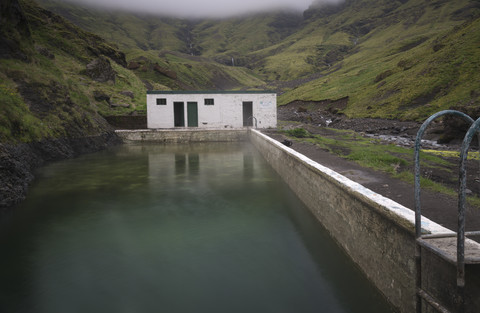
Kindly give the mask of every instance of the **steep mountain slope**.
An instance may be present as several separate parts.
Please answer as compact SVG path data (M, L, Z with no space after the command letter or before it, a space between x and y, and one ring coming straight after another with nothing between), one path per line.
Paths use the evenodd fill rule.
M275 88L280 92L279 103L285 104L295 100L316 101L348 97L348 104L343 112L351 117L379 117L405 119L423 119L430 113L447 107L468 105L478 107L478 87L475 82L479 80L478 18L480 14L480 0L447 1L443 0L346 0L336 5L316 2L301 16L295 13L278 12L218 20L189 20L100 11L59 3L54 0L39 0L44 4L62 14L76 23L109 37L128 49L127 60L137 62L143 70L136 72L142 79L160 83L174 89L197 89L205 86L214 89L225 89L238 87L237 77L244 77L240 85L250 88ZM166 75L156 75L152 69L157 63ZM171 75L183 78L172 81ZM252 72L261 80L252 79ZM236 71L230 72L234 64Z
M146 51L135 48L131 54L134 61L128 64L124 53L113 44L94 34L81 29L62 17L37 5L33 0L3 0L0 5L0 207L11 206L24 197L28 184L33 178L32 171L43 162L74 156L80 153L95 151L108 145L118 143L118 139L104 117L129 114L145 115L145 96L147 88L164 89L173 88L243 88L247 86L264 85L263 81L251 75L247 69L206 62L200 57L186 55L173 51L161 54L155 50ZM136 57L136 51L142 51Z
M172 89L253 89L262 88L266 84L245 67L232 67L231 58L237 54L228 57L226 62L223 54L208 60L208 54L202 53L203 47L197 45L198 39L195 30L196 24L202 28L209 28L209 22L113 11L101 10L53 0L40 0L41 5L63 16L78 26L94 33L119 46L126 53L127 59L131 64L130 68L145 82L148 89L163 89L155 82ZM220 43L226 40L224 37L213 39L213 49L227 43ZM234 46L245 46L251 39L250 35L248 38L240 38ZM215 22L216 32L221 32L230 25L224 27ZM243 19L239 19L235 24L249 24Z
M78 129L79 133L92 134L108 129L107 125L101 126L103 120L97 115L98 107L88 100L93 97L91 90L97 84L108 89L120 71L128 75L125 68L126 62L124 54L110 46L99 37L81 30L60 17L42 9L30 1L9 0L1 3L10 8L16 7L16 12L2 15L2 37L6 37L17 45L16 49L2 54L0 62L0 74L2 78L2 102L0 118L0 138L2 142L17 141L27 142L48 137L76 136L74 129ZM97 74L87 69L87 65L93 61L104 63L104 71ZM98 75L107 73L111 75L101 83ZM128 84L135 84L135 75L130 75ZM11 19L18 19L17 23L12 23ZM16 30L20 28L16 24L20 25L21 33Z
M2 0L0 6L0 206L13 204L23 197L35 167L44 162L100 149L116 142L111 127L105 120L106 115L145 114L145 93L147 89L278 89L280 105L297 100L305 101L305 110L317 106L316 101L342 99L342 107L334 110L351 117L376 117L411 120L421 120L437 110L453 107L478 117L480 113L480 0L474 0L346 0L338 5L313 4L302 16L291 12L276 12L226 19L190 20L115 12L107 12L51 0L40 0L44 5L63 15L66 19L39 6L32 0Z
M353 117L381 117L403 119L423 119L428 115L441 109L467 104L478 107L479 74L480 64L479 30L480 2L476 1L405 1L389 7L388 12L379 12L377 18L373 13L366 18L352 12L375 11L373 7L368 7L369 2L352 0L346 2L339 12L327 17L317 18L317 22L327 19L330 26L335 25L337 29L346 31L349 37L355 41L355 47L350 46L351 51L343 55L326 70L321 62L319 69L325 76L286 93L279 102L287 103L294 99L313 100L342 98L348 96L350 101L345 113ZM325 45L321 45L319 50L325 51ZM352 15L356 18L348 20ZM320 59L325 58L320 54Z
M81 28L98 35L110 42L117 44L121 49L127 53L131 50L141 49L146 51L151 50L168 50L189 53L186 36L190 27L191 22L175 18L152 16L138 14L119 11L109 11L105 9L101 10L88 7L84 7L68 2L52 0L41 0L37 2L43 7L64 17Z
M109 41L115 43L128 54L131 50L140 49L146 51L153 50L174 51L192 55L210 57L229 52L231 54L245 54L274 44L291 34L300 27L303 20L301 13L295 12L278 11L270 13L261 13L225 19L184 19L162 16L160 11L157 15L150 15L95 8L56 0L37 0L43 7L65 17L73 23L82 28L99 35ZM226 64L231 65L230 58Z
M11 206L23 198L30 182L33 178L32 170L44 162L73 156L82 153L94 151L119 142L112 128L98 112L115 111L103 100L95 100L94 94L103 93L108 90L116 93L132 88L133 99L129 98L129 105L136 106L135 96L136 84L142 88L141 96L144 100L143 83L125 68L126 62L124 54L112 47L99 37L79 29L59 16L40 8L32 1L5 0L1 2L0 37L0 153L0 207Z

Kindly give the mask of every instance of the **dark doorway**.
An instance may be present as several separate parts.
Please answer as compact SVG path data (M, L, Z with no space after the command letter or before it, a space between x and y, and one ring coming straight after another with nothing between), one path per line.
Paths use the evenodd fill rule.
M185 126L184 109L184 103L182 102L174 102L174 126L177 127L183 127Z
M253 103L251 102L243 102L243 126L253 126Z
M188 127L198 127L198 111L197 102L187 102L187 121Z

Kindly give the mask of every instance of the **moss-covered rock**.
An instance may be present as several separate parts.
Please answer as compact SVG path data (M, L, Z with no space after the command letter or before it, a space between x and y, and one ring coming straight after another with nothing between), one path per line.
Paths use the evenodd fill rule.
M116 74L117 74L111 65L110 61L104 56L100 56L92 61L86 65L86 69L81 73L98 82L106 82L111 81L115 84Z

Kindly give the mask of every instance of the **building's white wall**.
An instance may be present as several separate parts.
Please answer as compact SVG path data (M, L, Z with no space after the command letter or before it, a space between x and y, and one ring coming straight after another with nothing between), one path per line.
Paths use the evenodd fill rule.
M187 102L197 102L198 110L198 128L239 128L243 127L243 102L252 102L252 107L253 115L257 120L257 128L263 128L276 127L277 121L277 115L276 94L272 93L234 93L203 94L201 93L181 94L147 94L147 122L148 128L174 128L174 111L173 102L184 102L184 118L186 126L188 121ZM167 105L156 105L156 98L163 98L167 99ZM209 98L214 99L214 105L204 105L204 99Z
M276 128L277 124L277 109L276 94L258 94L256 99L253 103L253 115L257 120L257 128Z
M147 128L174 128L174 119L173 102L169 101L166 95L147 94ZM156 98L167 98L167 105L156 105Z

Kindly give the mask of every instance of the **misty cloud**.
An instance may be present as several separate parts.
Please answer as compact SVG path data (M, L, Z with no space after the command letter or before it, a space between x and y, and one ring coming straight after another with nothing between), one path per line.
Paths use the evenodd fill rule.
M125 10L151 13L165 15L170 15L186 17L225 17L254 12L258 12L276 9L291 9L301 11L305 10L309 7L313 0L200 0L124 0L63 0L61 1L74 2L104 8ZM334 3L342 0L316 0L315 3L321 2L330 3Z

